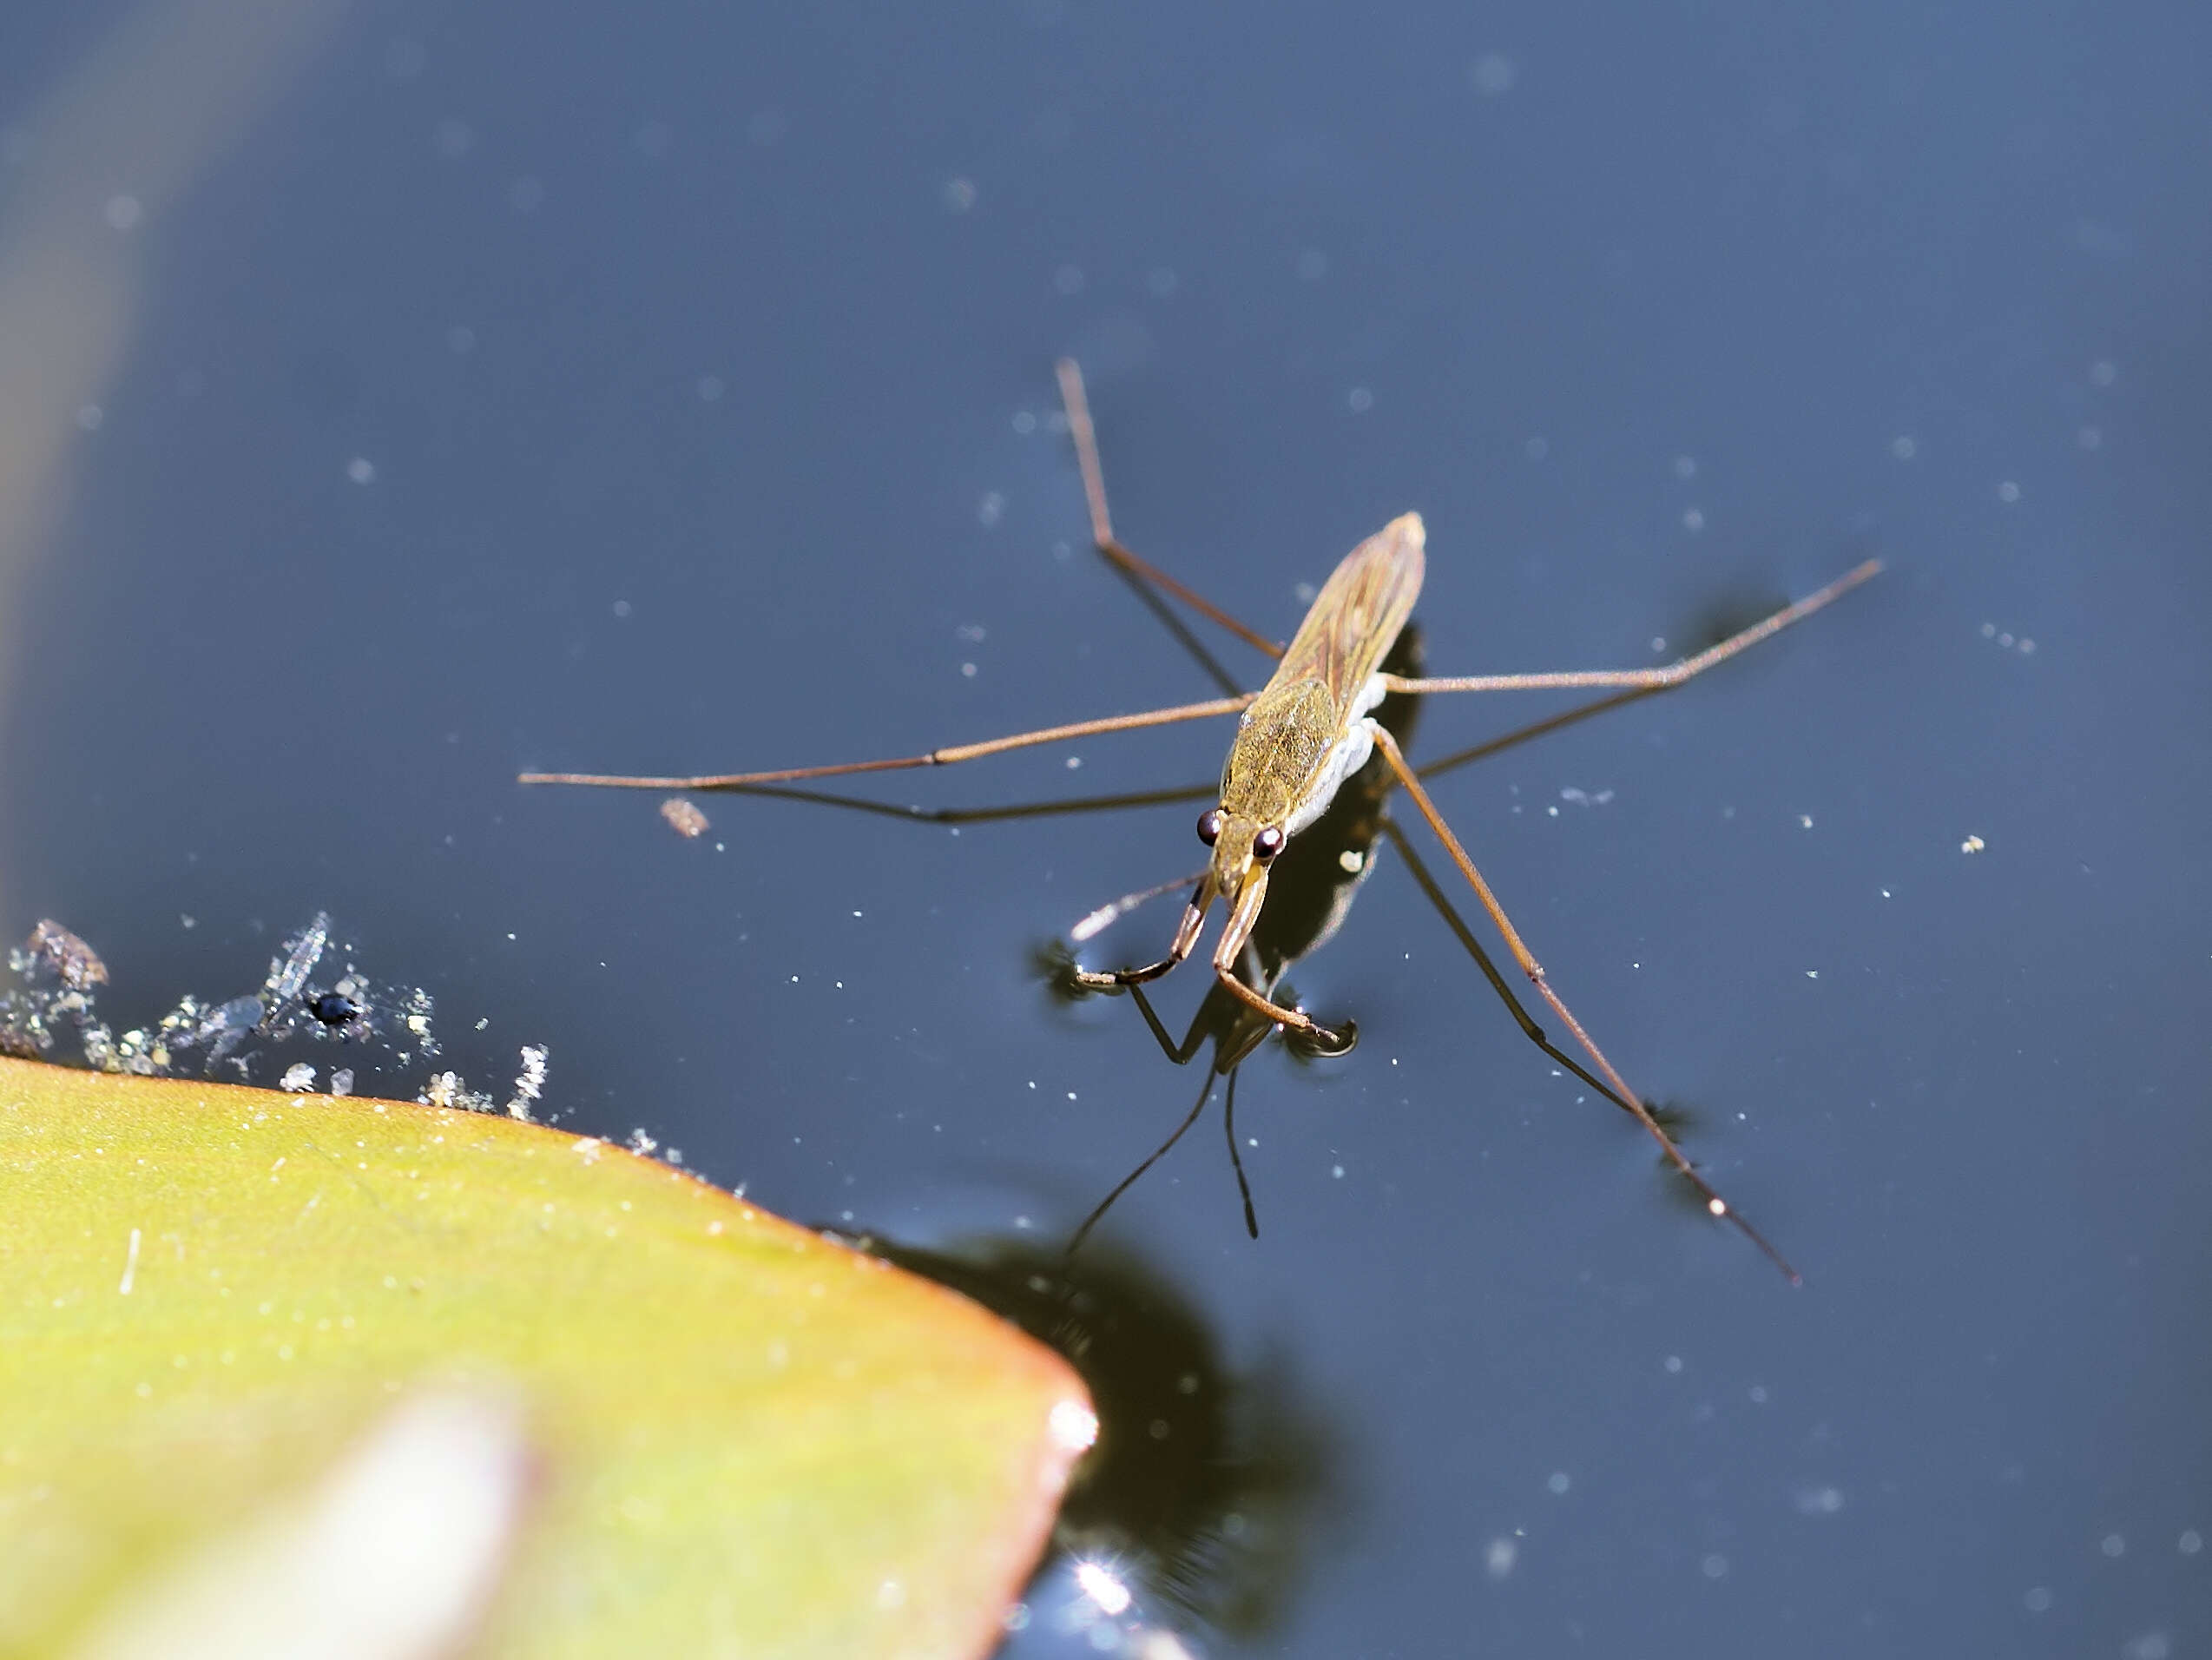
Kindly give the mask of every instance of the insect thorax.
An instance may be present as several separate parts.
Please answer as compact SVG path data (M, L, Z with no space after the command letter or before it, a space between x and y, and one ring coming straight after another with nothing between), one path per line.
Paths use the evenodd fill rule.
M1223 771L1221 801L1228 814L1260 825L1285 823L1292 815L1338 737L1335 704L1326 684L1317 678L1267 687L1244 715Z

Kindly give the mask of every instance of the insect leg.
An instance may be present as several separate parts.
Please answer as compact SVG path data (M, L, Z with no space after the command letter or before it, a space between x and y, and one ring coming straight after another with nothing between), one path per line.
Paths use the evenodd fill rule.
M1105 990L1135 986L1164 976L1186 959L1195 946L1215 889L1210 870L1201 879L1187 906L1167 956L1159 961L1142 967L1102 972L1076 970L1074 977L1077 985L1094 990Z
M1551 1059L1598 1094L1633 1117L1633 1110L1612 1089L1552 1044L1542 1027L1537 1025L1455 907L1448 900L1403 832L1392 820L1384 819L1381 829L1399 851L1422 892L1476 963L1524 1034Z
M565 773L523 773L518 778L524 784L563 784L661 789L734 788L833 776L954 764L1024 748L1240 712L1253 702L1253 693L1024 732L994 739L938 749L918 755L752 773L684 776L627 775Z
M1618 1100L1630 1110L1676 1169L1704 1197L1710 1215L1728 1219L1794 1283L1801 1282L1799 1275L1762 1236L1735 1210L1698 1172L1596 1044L1565 1003L1551 987L1543 968L1528 948L1487 884L1440 814L1387 729L1369 720L1376 745L1476 894L1524 973L1616 1091Z
M1814 592L1706 649L1664 668L1643 669L1560 672L1438 678L1381 675L1390 691L1419 694L1508 690L1598 688L1609 688L1658 690L1675 686L1756 644L1820 609L1881 571L1881 561L1871 558Z
M1240 894L1212 959L1217 980L1233 995L1273 1023L1306 1033L1325 1057L1346 1054L1357 1041L1357 1024L1347 1019L1340 1031L1323 1026L1301 1011L1281 1006L1246 984L1236 972L1240 958L1258 918L1267 887L1264 873L1249 878Z
M1284 648L1244 625L1175 579L1125 548L1113 535L1093 425L1079 367L1073 359L1063 359L1055 366L1082 473L1095 543L1099 552L1122 570L1169 594L1265 654L1280 658Z

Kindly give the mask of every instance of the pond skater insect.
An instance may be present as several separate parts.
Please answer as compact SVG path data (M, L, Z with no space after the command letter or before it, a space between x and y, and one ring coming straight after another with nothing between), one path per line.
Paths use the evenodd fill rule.
M521 782L676 790L734 788L963 762L1014 749L1227 715L1240 716L1216 805L1201 815L1196 827L1211 856L1162 958L1109 972L1077 971L1076 984L1098 990L1139 986L1169 972L1193 953L1217 898L1228 914L1210 962L1220 986L1274 1025L1301 1034L1320 1053L1342 1053L1353 1046L1354 1026L1327 1027L1245 983L1235 970L1266 900L1270 867L1293 838L1326 811L1342 783L1378 752L1471 887L1523 973L1678 1173L1698 1190L1712 1216L1728 1220L1795 1283L1797 1273L1703 1178L1562 998L1374 710L1390 695L1559 689L1662 689L1679 685L1819 609L1882 569L1873 558L1714 646L1663 668L1444 677L1398 675L1379 666L1409 618L1425 575L1425 527L1418 513L1399 516L1346 555L1323 586L1287 646L1277 646L1124 548L1114 537L1080 370L1064 359L1057 372L1083 476L1095 543L1104 556L1279 660L1274 675L1259 692L1037 729L901 757L738 774L665 776L527 772Z

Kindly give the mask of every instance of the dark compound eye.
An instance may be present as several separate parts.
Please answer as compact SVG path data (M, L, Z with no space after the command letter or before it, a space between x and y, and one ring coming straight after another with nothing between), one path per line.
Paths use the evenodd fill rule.
M1280 827L1269 826L1261 829L1254 836L1253 845L1253 857L1263 863L1270 861L1281 852L1287 842L1285 833Z
M1206 812L1198 820L1196 828L1198 838L1209 847L1215 843L1221 830L1225 816L1221 809L1215 807Z

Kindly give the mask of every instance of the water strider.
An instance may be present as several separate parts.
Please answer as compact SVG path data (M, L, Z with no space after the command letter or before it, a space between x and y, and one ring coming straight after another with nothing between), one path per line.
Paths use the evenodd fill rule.
M1258 692L1024 732L910 756L739 774L664 776L529 772L520 781L662 789L735 788L961 762L1009 750L1235 713L1240 718L1215 805L1199 818L1198 834L1212 853L1164 957L1151 964L1106 972L1077 971L1077 984L1100 989L1138 986L1170 972L1194 952L1215 899L1222 900L1228 916L1210 960L1218 985L1272 1025L1300 1033L1324 1054L1348 1051L1356 1032L1327 1027L1246 981L1237 970L1265 905L1271 868L1295 836L1327 810L1344 782L1379 753L1470 886L1522 971L1610 1085L1609 1093L1634 1115L1715 1216L1729 1220L1794 1281L1795 1271L1700 1175L1563 1000L1374 711L1388 695L1544 689L1662 690L1682 683L1820 609L1880 570L1871 558L1815 592L1697 654L1664 668L1447 677L1393 674L1380 666L1407 622L1424 578L1425 532L1419 514L1402 515L1355 548L1328 578L1287 647L1278 647L1125 549L1113 535L1092 425L1078 368L1065 360L1057 368L1097 546L1109 558L1279 659L1272 678Z

